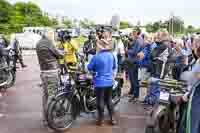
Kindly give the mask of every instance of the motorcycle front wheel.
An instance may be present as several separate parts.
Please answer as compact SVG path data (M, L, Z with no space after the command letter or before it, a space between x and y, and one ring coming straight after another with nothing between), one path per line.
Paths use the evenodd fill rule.
M55 99L52 99L48 106L47 114L47 118L48 126L55 131L62 132L68 130L72 125L74 120L73 116L72 105L71 101L68 98L61 96Z
M165 108L164 108L158 112L155 111L155 114L157 114L154 119L155 120L151 120L154 121L154 125L149 126L148 124L145 129L145 133L171 133L171 127L170 123L171 125L169 114L167 109Z

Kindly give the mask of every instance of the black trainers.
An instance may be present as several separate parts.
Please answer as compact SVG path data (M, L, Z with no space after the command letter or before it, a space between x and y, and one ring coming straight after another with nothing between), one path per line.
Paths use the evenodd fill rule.
M28 66L26 65L22 65L22 68L26 68Z
M111 124L112 126L117 125L117 121L115 120L110 120L109 122L110 126Z

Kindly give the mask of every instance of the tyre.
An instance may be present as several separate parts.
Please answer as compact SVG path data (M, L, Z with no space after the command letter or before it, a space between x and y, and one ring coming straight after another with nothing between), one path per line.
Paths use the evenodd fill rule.
M86 112L91 113L92 113L96 112L97 108L96 101L96 95L94 90L90 90L87 94L88 95L84 96L84 104L86 111Z
M16 75L15 71L9 71L8 74L7 81L7 85L4 87L8 88L12 87L15 83L16 79Z
M172 132L171 128L172 130L172 124L171 120L169 107L166 105L157 105L159 106L154 106L154 107L151 112L148 113L146 121L145 133L172 133L171 130Z
M57 98L52 100L49 104L47 114L47 118L48 126L52 129L56 131L61 132L65 131L70 128L73 123L74 119L73 114L72 104L70 100L65 96L61 96Z
M145 133L155 133L154 130L154 128L152 127L146 127L145 129Z
M147 130L151 133L150 131L152 130L153 133L170 133L171 130L170 119L168 110L165 108L159 112L158 113L156 117L155 115L155 124L154 126L149 128L148 126Z

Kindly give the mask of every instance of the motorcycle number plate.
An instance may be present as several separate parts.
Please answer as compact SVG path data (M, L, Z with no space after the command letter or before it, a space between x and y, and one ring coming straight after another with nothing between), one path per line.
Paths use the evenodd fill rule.
M61 78L62 82L67 82L69 79L69 75L62 75Z
M162 92L161 90L160 95L160 100L168 101L170 96L171 95L167 92Z

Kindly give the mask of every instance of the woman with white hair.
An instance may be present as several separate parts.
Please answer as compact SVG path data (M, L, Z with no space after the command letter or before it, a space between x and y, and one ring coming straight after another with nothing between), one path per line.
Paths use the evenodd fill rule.
M188 68L188 56L189 56L187 52L184 48L184 43L182 39L176 39L175 42L175 49L174 47L175 55L175 65L172 70L172 72L173 78L179 80L180 78L181 73L187 70Z

